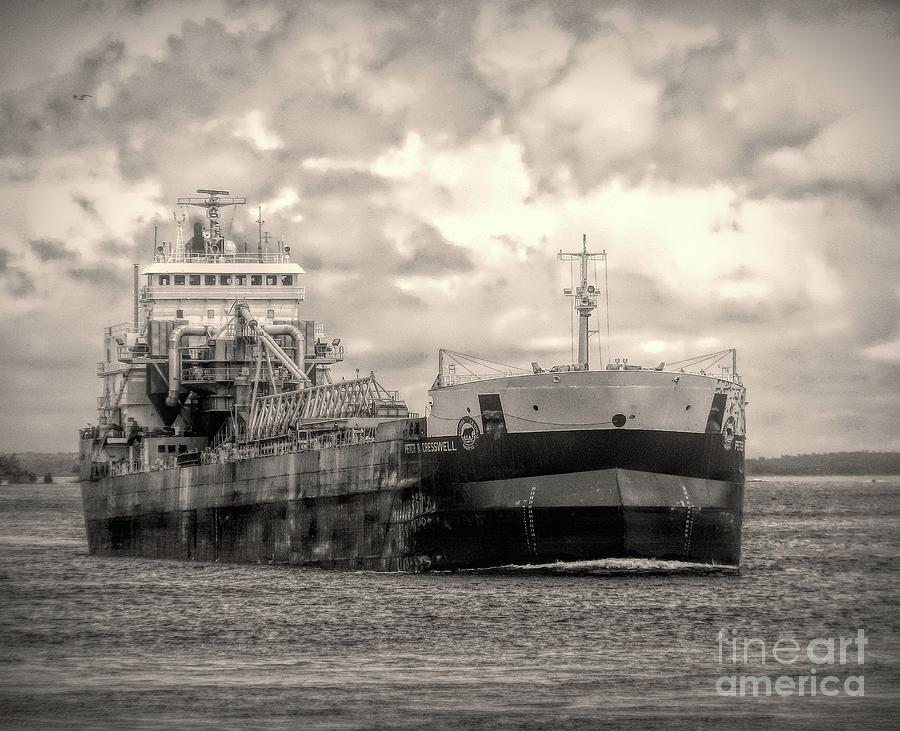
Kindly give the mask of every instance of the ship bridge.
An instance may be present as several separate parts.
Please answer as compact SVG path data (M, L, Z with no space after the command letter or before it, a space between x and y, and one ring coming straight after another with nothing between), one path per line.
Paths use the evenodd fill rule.
M228 309L236 299L243 299L249 302L265 321L284 320L288 321L300 319L299 305L305 300L305 289L300 282L305 272L299 264L290 262L288 255L272 255L260 263L255 256L234 254L230 256L198 256L187 258L171 255L156 261L140 270L145 283L140 292L140 298L147 312L147 319L168 319L201 322L215 326L223 324L227 319Z
M221 218L227 210L232 221L236 207L246 204L245 198L233 196L225 190L199 189L200 196L178 198L182 213L176 215L177 231L176 240L155 244L154 261L140 271L145 283L140 292L140 299L144 306L146 320L187 320L192 323L220 327L229 320L228 310L236 299L245 300L264 322L291 322L300 319L299 305L305 298L305 290L299 280L305 272L300 265L291 261L291 247L282 241L270 242L270 234L264 231L261 209L256 223L259 227L258 241L250 245L246 242L237 243L231 239L231 223L223 224ZM207 221L195 220L190 223L189 236L185 230L188 219L186 211L191 208L204 210Z

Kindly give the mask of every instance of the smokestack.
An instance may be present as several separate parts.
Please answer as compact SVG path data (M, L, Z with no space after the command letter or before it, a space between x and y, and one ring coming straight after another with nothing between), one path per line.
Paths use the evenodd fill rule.
M191 240L191 253L205 253L205 247L203 235L203 224L199 221L195 221L193 225L193 236Z

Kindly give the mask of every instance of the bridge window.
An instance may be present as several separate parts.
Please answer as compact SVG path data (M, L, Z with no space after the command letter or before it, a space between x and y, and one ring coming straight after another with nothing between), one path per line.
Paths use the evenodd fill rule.
M250 275L250 283L254 286L258 286L262 285L262 275L258 274Z
M205 277L205 285L210 286L214 286L216 283L216 275L212 274L206 274Z
M184 313L183 309L177 309L176 312L176 319L183 319L184 317Z
M197 274L190 274L189 277L189 284L192 286L199 286L201 283L201 275Z
M281 279L281 284L284 286L293 286L293 275L283 275Z
M232 283L232 274L223 274L219 276L219 284L223 286L230 286Z
M160 286L166 286L170 284L170 276L166 274L162 274L164 275L159 275L158 282Z
M174 277L174 284L177 285L184 285L185 283L185 275L181 274L175 274Z
M247 275L241 274L235 275L236 286L245 286L247 281Z
M277 275L273 275L269 274L271 275L266 275L266 285L268 286L272 286L277 285Z

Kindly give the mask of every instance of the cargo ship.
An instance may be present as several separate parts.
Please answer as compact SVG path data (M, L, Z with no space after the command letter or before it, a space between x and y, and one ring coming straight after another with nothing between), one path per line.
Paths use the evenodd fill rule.
M175 239L154 244L153 262L135 269L132 321L105 328L97 423L80 431L80 471L87 541L91 554L209 561L260 562L359 570L429 571L630 557L728 565L740 563L744 480L745 394L732 349L648 369L619 358L593 371L589 361L590 320L600 293L588 280L588 262L607 256L586 249L558 255L579 265L579 277L567 291L579 329L577 363L518 370L443 349L423 414L412 413L396 391L385 389L373 375L335 380L331 368L345 357L340 338L327 338L322 322L305 319L305 273L287 244L269 242L259 214L259 241L252 245L234 243L220 222L223 212L247 202L227 191L205 189L179 201Z

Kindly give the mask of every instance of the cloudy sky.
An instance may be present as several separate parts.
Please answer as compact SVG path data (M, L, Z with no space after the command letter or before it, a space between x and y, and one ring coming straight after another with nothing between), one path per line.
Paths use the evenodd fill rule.
M235 238L253 239L257 202L263 206L267 230L291 243L308 272L306 313L347 344L346 373L375 368L380 380L421 410L441 346L516 364L571 362L569 304L562 295L571 271L554 254L578 248L584 232L591 247L609 251L610 343L602 320L604 352L650 366L734 345L748 390L749 455L854 449L900 449L900 14L889 5L857 3L381 2L44 2L7 0L0 11L0 307L0 414L0 450L71 450L79 427L95 417L102 326L131 318L130 265L151 255L154 225L172 239L174 199L204 186L229 190L252 203L234 218Z

